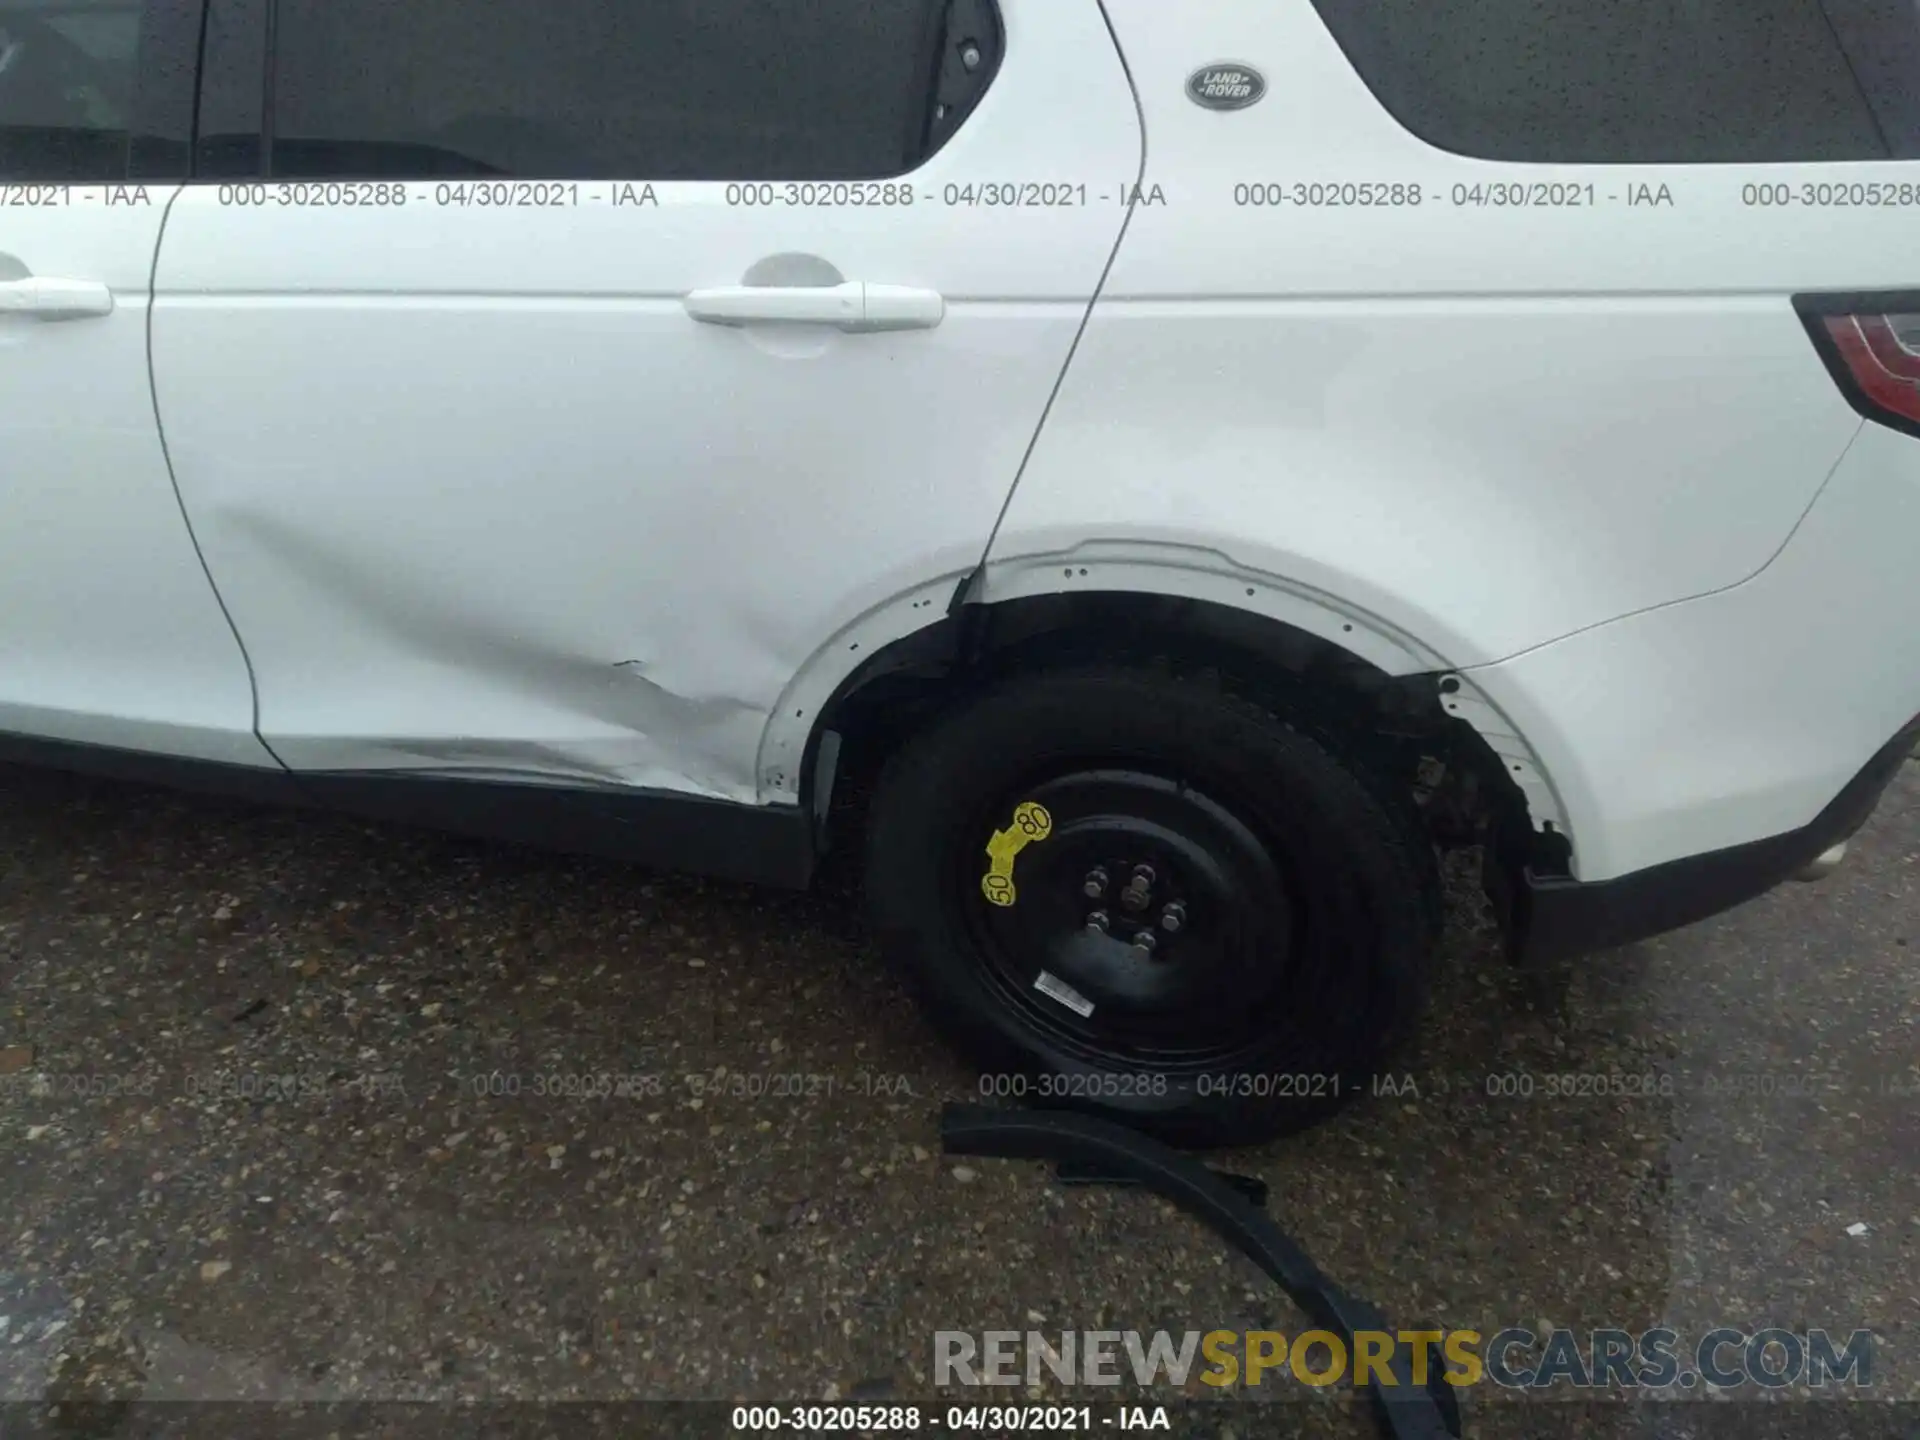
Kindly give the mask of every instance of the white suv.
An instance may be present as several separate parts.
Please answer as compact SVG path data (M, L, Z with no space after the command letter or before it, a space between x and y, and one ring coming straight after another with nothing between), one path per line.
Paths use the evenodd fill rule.
M1518 953L1603 947L1700 917L1835 855L1911 745L1920 671L1920 21L1902 0L811 0L0 0L0 723L10 755L353 808L739 877L803 885L826 843L864 844L877 926L946 1029L1013 1095L1099 1107L1192 1142L1246 1139L1305 1123L1353 1093L1414 1018L1432 960L1436 844L1478 844Z

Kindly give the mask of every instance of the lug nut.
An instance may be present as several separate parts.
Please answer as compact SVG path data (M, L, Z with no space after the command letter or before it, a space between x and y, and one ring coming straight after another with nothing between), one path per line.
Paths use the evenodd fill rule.
M1150 930L1141 930L1134 935L1132 942L1133 948L1149 956L1153 955L1157 948L1158 942L1157 936Z
M976 45L968 44L961 50L961 57L963 65L969 72L978 68L982 60L982 53Z
M1186 918L1185 906L1177 901L1169 904L1163 909L1160 920L1161 928L1171 935L1179 932L1184 926Z
M1110 926L1110 920L1107 912L1098 909L1087 916L1086 928L1089 933L1100 934L1106 934Z
M1110 881L1108 873L1102 868L1096 868L1087 875L1083 884L1083 894L1089 898L1099 898L1103 896Z
M1132 872L1132 883L1143 886L1151 886L1157 877L1155 872L1151 865L1143 863L1135 866Z

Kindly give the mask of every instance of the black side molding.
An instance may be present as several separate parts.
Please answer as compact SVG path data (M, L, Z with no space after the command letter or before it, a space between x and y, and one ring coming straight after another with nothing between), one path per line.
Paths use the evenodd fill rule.
M298 806L307 802L289 772L277 767L258 767L157 754L88 743L0 733L0 763L66 771L108 779L276 805Z
M810 884L816 857L814 825L801 806L755 806L659 791L462 779L386 772L328 772L293 774L284 770L164 756L108 747L0 734L0 760L264 803L341 812L565 852L596 855L651 868L800 889Z
M1607 881L1584 883L1562 878L1541 878L1526 870L1511 896L1510 943L1516 957L1527 962L1566 958L1620 946L1708 918L1756 897L1793 876L1829 848L1852 836L1867 820L1920 737L1920 718L1915 718L1882 748L1812 822L1798 830L1729 848L1679 859Z
M814 825L802 806L754 806L666 792L494 782L355 772L300 774L296 782L327 809L559 851L597 855L651 868L799 889L810 884L815 857Z

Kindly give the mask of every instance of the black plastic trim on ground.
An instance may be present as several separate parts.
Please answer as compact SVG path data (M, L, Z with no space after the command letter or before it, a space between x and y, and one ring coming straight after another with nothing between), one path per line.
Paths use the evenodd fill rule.
M1113 1174L1166 1198L1228 1239L1270 1275L1315 1325L1340 1335L1351 1351L1356 1331L1393 1331L1386 1318L1374 1305L1343 1290L1230 1179L1158 1142L1118 1124L1071 1112L1022 1110L1000 1111L949 1103L941 1113L941 1138L947 1154L1054 1161L1078 1175ZM1391 1440L1458 1440L1462 1432L1457 1396L1434 1369L1426 1386L1414 1384L1409 1353L1397 1346L1389 1366L1395 1385L1371 1384L1368 1395L1381 1433Z
M1077 1161L1061 1161L1055 1168L1055 1179L1063 1185L1074 1186L1139 1187L1142 1183L1137 1176L1117 1171L1112 1167ZM1265 1208L1269 1195L1269 1186L1260 1177L1210 1170L1219 1180L1235 1189L1256 1208Z

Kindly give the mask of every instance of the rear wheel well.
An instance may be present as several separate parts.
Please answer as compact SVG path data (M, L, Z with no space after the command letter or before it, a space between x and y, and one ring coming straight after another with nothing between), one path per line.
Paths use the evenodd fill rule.
M1088 661L1121 662L1168 670L1215 672L1229 687L1282 713L1291 723L1364 757L1375 774L1413 796L1433 841L1447 848L1486 844L1507 865L1524 865L1540 874L1566 874L1570 851L1565 835L1535 831L1526 800L1504 765L1472 725L1445 712L1438 672L1395 677L1326 639L1276 620L1207 601L1134 593L1109 592L1050 595L986 605L960 605L944 620L882 649L851 677L820 714L808 751L802 800L823 817L823 845L840 860L857 852L867 796L890 755L980 685L1016 673Z

